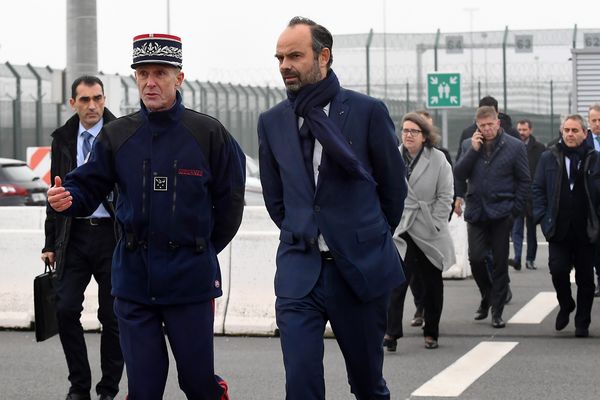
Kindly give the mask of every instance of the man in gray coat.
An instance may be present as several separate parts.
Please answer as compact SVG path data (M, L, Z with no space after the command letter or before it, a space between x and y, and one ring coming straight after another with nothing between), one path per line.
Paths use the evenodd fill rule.
M478 109L476 115L477 129L469 140L462 142L462 153L454 168L455 178L467 181L465 220L467 225L469 248L469 258L473 275L482 296L482 301L475 315L475 320L486 319L491 305L492 311L492 327L497 328L505 327L502 314L508 291L509 277L508 272L509 236L514 218L523 214L530 181L529 169L525 145L521 141L506 134L501 128L497 113L493 107L483 106ZM490 250L494 261L491 277L485 263L485 258Z

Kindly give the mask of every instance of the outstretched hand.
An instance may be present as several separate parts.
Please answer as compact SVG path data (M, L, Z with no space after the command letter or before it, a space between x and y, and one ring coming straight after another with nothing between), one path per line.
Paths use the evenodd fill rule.
M72 204L72 198L69 192L62 186L62 182L60 177L56 176L54 179L54 186L49 189L47 193L48 201L49 205L57 212L61 212L69 208Z

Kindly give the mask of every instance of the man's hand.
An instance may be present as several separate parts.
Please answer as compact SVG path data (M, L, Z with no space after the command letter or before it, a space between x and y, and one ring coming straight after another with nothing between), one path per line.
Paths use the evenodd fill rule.
M484 140L483 134L477 130L476 130L473 135L471 141L472 148L476 151L479 151Z
M464 201L462 198L458 197L455 199L454 206L454 211L455 213L459 218L462 214L462 207L464 203Z
M44 252L41 254L41 258L45 263L47 262L50 266L50 267L54 268L55 260L55 253L53 252Z
M55 185L49 189L47 193L49 205L57 212L61 212L69 208L72 204L72 198L69 192L62 186L62 182L60 177L56 176L54 182L55 180Z

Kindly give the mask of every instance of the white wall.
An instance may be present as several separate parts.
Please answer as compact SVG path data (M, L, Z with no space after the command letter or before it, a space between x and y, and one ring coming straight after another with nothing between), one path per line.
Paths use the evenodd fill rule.
M275 253L278 242L278 234L263 206L246 207L242 224L238 233L232 242L219 256L222 274L224 296L216 300L215 333L240 334L272 334L275 329L273 277L275 270ZM45 207L0 207L0 277L0 327L11 328L29 328L33 320L33 278L43 272L44 266L40 256L44 241L44 233ZM93 279L86 291L82 321L85 329L99 329L99 324L96 317L97 307L97 286Z
M263 206L247 206L244 211L244 215L239 232L227 248L219 255L224 293L216 302L215 333L224 334L247 334L270 335L275 331L275 298L273 285L276 250L279 242L277 228L272 222ZM33 320L33 278L43 272L44 267L40 257L44 241L45 207L0 207L0 321L0 327L25 328L30 327ZM454 222L452 229L457 249L457 264L443 275L447 278L463 278L470 275L466 258L466 229L463 222ZM99 324L96 317L97 307L97 286L93 279L86 292L82 322L85 329L99 329Z

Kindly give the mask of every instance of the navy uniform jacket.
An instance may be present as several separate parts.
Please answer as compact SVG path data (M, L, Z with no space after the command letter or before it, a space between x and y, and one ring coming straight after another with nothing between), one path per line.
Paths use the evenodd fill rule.
M258 124L260 173L266 207L271 217L280 230L280 243L277 253L277 270L275 280L276 296L290 298L302 298L310 292L318 279L321 269L320 251L317 242L318 233L322 234L342 275L359 298L368 301L384 294L404 281L400 258L392 240L392 233L400 221L407 192L404 163L397 148L398 143L393 124L383 103L367 96L352 91L341 89L330 105L329 117L337 123L359 159L378 184L351 178L323 152L318 182L315 188L305 168L298 133L298 120L289 101L285 100L261 115Z
M65 213L82 217L90 214L116 183L119 189L116 216L122 235L115 250L112 269L112 292L114 296L145 304L173 304L206 301L221 295L221 278L217 255L235 235L241 221L245 180L245 156L237 143L216 119L184 108L178 92L176 104L169 110L161 112L149 112L142 103L141 111L118 119L104 127L94 144L89 161L66 176L64 187L73 195L73 205Z

